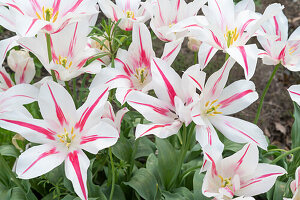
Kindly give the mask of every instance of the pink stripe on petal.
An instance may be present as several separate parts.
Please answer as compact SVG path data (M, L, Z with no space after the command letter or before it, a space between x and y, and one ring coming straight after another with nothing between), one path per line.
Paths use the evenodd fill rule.
M40 133L45 135L48 139L53 140L55 140L55 136L54 138L55 133L52 131L36 125L27 123L25 122L13 120L4 119L0 119L0 120L13 124L23 127L27 128Z
M239 189L242 189L251 185L258 182L262 181L263 178L267 178L271 176L278 176L284 174L282 173L269 173L271 174L266 174L259 177L253 178L248 181L249 183L246 185L241 185L241 188Z
M85 200L87 200L87 196L84 183L83 181L82 172L81 174L80 164L78 158L78 153L79 152L75 151L68 154L70 155L68 155L70 162L71 162L74 169L80 185L82 192L84 196Z
M207 55L205 60L204 65L206 65L210 55L214 47L211 47Z
M180 44L176 45L176 46L173 50L172 48L172 52L171 50L167 55L162 58L164 60L168 59L174 52L178 47L179 45Z
M219 40L215 34L211 31L212 36L215 42L219 47L223 49L223 48Z
M147 133L155 129L159 128L163 128L169 126L171 126L171 124L166 124L162 125L154 125L154 126L150 128L139 136L140 137L141 137Z
M215 162L211 156L209 154L205 153L206 156L208 157L212 164L212 175L217 176L218 175Z
M55 106L56 115L58 120L59 120L59 121L62 126L65 122L68 126L68 123L61 108L58 104L50 87L48 83L48 88L50 93Z
M226 123L224 124L236 131L240 133L248 138L254 142L258 145L260 144L254 139L250 136L244 132L234 127L228 122L225 121L224 123Z
M175 105L174 102L175 95L176 97L177 95L173 87L169 81L166 77L164 73L162 71L154 59L153 61L157 68L160 74L161 75L164 82L167 88L169 97L171 102L171 105L175 106L173 105Z
M118 17L116 12L113 6L112 8L114 19L117 23L118 20Z
M76 123L75 128L80 128L80 131L82 131L84 127L86 122L95 108L103 97L107 92L109 88L107 88L97 99L93 104L92 106L87 108L82 115L79 121L79 122Z
M70 44L69 45L68 57L73 57L73 50L76 43L77 37L76 37L78 25L78 23L77 21L75 28L72 40Z
M31 24L25 34L25 35L28 34L28 33L34 25L38 19L33 19Z
M167 116L168 116L167 113L171 112L167 109L151 105L152 104L146 104L138 102L133 101L129 101L129 102L134 103L140 105L146 106L152 108L153 110L154 111L162 115Z
M8 77L7 76L7 75L0 71L0 74L3 78L7 86L10 88L14 85L13 84L10 78Z
M245 65L246 73L248 77L249 72L248 61L247 60L247 56L244 46L239 46L238 48L242 55Z
M212 91L213 96L214 95L216 91L218 83L220 82L223 76L228 64L228 60L227 60L223 70L220 76L216 81L211 91Z
M242 37L243 33L244 35L245 30L250 23L256 19L250 19L246 21L243 25L240 31L240 37Z
M124 75L119 75L115 76L115 77L111 79L104 83L107 84L115 80L120 79L127 79L131 81L131 80L128 76Z
M25 15L19 7L13 4L7 3L8 6L9 4L9 6L14 8L19 11L22 15Z
M237 165L234 170L235 171L237 171L242 163L243 163L243 160L247 153L250 147L250 143L247 148L242 157L241 157L237 163Z
M222 105L221 106L220 108L224 108L228 106L235 101L240 99L249 94L250 93L255 92L252 90L247 90L239 93L237 93L230 97L218 103Z
M41 154L26 170L22 173L22 175L28 171L30 169L38 162L42 159L46 157L52 155L60 153L57 151L56 150L55 146L54 148L53 148L50 150Z
M199 82L194 78L192 76L188 75L200 88L201 92L203 89L203 88Z
M57 11L59 11L60 4L61 0L55 0L53 4L53 14L56 14Z
M62 15L64 16L69 13L72 12L73 12L79 7L83 0L78 0L75 5L72 6L74 7L72 7L67 11Z
M205 128L207 129L208 137L208 143L211 147L212 145L212 132L210 128L210 127Z
M146 53L145 48L144 50L142 39L140 25L139 28L139 34L140 50L140 61L139 65L141 66L145 65L146 66L150 66L151 64L150 65L150 60Z
M132 90L133 92L133 89L129 89L129 91L128 89L125 95L122 103L124 104L128 95Z
M91 142L95 141L99 139L112 139L117 137L106 137L95 135L91 135L89 136L83 136L81 139L80 145L85 144L89 142Z

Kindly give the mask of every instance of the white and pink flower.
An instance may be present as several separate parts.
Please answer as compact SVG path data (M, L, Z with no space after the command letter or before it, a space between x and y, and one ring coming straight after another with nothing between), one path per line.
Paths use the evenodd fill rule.
M219 157L217 157L211 149L207 148L204 154L205 157L212 165L206 173L203 184L202 189L203 194L208 197L214 197L218 200L233 199L234 196L243 196L250 197L267 192L275 183L277 177L286 174L286 170L281 167L274 165L262 163L258 163L259 159L259 154L257 146L254 144L246 144L243 149L230 156L223 159Z
M34 178L42 175L50 171L64 162L65 162L65 170L66 176L73 184L74 190L81 199L87 200L88 196L87 183L87 170L90 164L89 159L82 150L95 154L100 150L111 146L115 144L119 137L118 129L103 121L100 117L107 100L108 94L108 88L99 89L90 92L86 102L77 110L71 96L63 87L56 83L51 81L46 83L42 86L38 97L38 101L43 120L35 119L18 115L11 113L4 113L0 118L0 126L4 128L18 133L31 142L41 144L37 146L32 147L21 154L17 163L16 172L19 178L26 179Z

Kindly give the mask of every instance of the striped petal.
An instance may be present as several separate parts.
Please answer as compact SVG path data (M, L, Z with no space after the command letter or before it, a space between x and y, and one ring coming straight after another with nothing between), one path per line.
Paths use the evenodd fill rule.
M288 90L288 91L292 100L295 101L299 106L300 104L300 85L295 85L291 86Z
M199 64L201 69L203 70L207 65L212 58L216 53L219 50L210 45L204 42L204 43L201 44L199 49L198 56Z
M82 199L87 200L88 196L87 183L87 171L90 164L90 162L86 155L80 150L76 150L74 151L69 153L65 161L65 173L67 178L72 182L75 193Z
M18 178L25 179L29 179L37 177L42 175L50 171L60 165L65 159L68 153L59 151L56 147L53 146L48 144L44 144L44 145L35 146L30 148L20 155L20 156L17 161L16 168L16 172L18 176Z
M172 122L163 124L139 124L136 129L135 136L137 138L148 135L154 135L160 138L166 138L172 135L177 134L182 125L182 123L178 121L176 121Z
M19 39L19 36L16 36L6 39L0 41L0 64L1 66L6 57L8 51L13 48L13 47L18 46L17 40Z

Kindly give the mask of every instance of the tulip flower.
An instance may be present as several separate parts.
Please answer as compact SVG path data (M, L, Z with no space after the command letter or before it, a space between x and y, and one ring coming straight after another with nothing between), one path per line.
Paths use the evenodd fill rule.
M26 83L30 83L33 79L35 75L36 71L35 70L35 65L33 59L34 58L31 58L28 51L24 50L20 50L16 51L17 50L12 50L9 55L7 59L8 66L12 69L11 70L15 72L15 80L16 84Z
M151 35L147 27L143 24L134 24L133 29L132 38L132 42L127 51L120 49L117 54L115 61L115 68L109 67L102 69L100 73L96 75L92 83L90 88L95 88L103 85L107 85L111 88L118 88L116 94L118 101L122 104L126 102L126 98L130 92L134 90L138 90L142 91L146 93L150 88L149 84L152 80L151 59L155 57L155 54L152 48L152 44ZM167 43L165 46L164 51L162 58L169 63L172 63L180 50L181 46L182 40L178 40L171 43Z
M61 85L52 81L46 83L42 86L38 97L38 101L43 120L28 118L8 113L1 115L0 122L1 127L18 133L31 142L41 144L30 148L21 154L17 162L16 168L16 172L19 178L24 179L31 179L42 175L52 170L64 162L66 177L72 182L74 190L80 198L86 200L88 199L87 180L87 172L90 162L83 150L84 150L96 155L98 151L111 146L115 144L119 136L118 131L111 125L101 120L98 113L101 113L108 97L108 88L99 89L90 92L86 102L77 110L71 96Z
M131 31L134 23L143 23L147 21L150 17L148 12L141 6L141 0L116 0L116 4L109 0L98 0L100 7L102 11L106 16L108 18L116 22L120 20L121 20L118 26L122 29L127 31Z
M191 67L185 72L181 78L167 62L157 58L153 58L151 62L152 77L152 81L151 85L155 92L157 98L138 91L134 91L129 94L127 99L127 103L143 115L145 119L151 122L150 124L140 124L137 126L135 134L136 138L152 134L161 138L165 138L177 133L184 122L186 127L192 122L191 111L198 97L196 93L196 88L203 88L205 77L205 73L198 70L199 66L195 65ZM194 81L197 79L201 81Z
M256 31L259 29L261 24L282 10L282 6L279 4L273 4L267 7L263 15L261 16L253 11L255 8L253 0L244 0L235 5L233 0L208 0L208 6L203 6L202 10L206 18L204 19L198 16L189 18L176 25L172 28L172 32L181 32L185 30L188 30L192 32L193 36L204 42L200 47L198 55L200 65L202 69L206 67L209 62L219 49L225 52L233 58L243 67L246 79L250 79L254 74L256 66L258 54L258 47L254 44L245 45L251 37L255 36Z
M179 39L180 35L174 33L170 33L170 29L176 24L181 21L192 16L195 16L203 5L208 1L206 0L195 0L187 4L184 0L158 0L153 3L146 3L145 8L151 13L152 17L150 24L151 28L158 38L163 41L169 42L174 40Z
M287 172L281 167L274 165L262 163L258 163L259 157L258 149L256 145L251 143L245 145L242 149L231 156L224 158L224 159L216 157L211 149L205 149L205 158L211 162L211 166L205 175L202 188L202 193L208 197L215 197L217 200L222 199L231 199L235 196L243 196L250 197L264 193L271 189L275 182L277 177L283 175Z
M223 67L210 76L202 90L200 97L200 99L193 108L192 113L192 119L197 124L196 129L196 134L197 140L201 145L202 147L209 146L215 151L215 154L221 154L223 150L223 145L219 139L215 128L219 130L223 135L234 142L243 143L247 143L249 142L254 143L264 149L267 149L268 144L262 130L257 125L234 117L227 116L233 114L245 109L258 99L258 95L255 90L255 86L253 82L245 80L240 80L233 83L226 87L225 86L228 79L229 73L235 61L231 58L226 61Z
M276 65L280 63L290 71L300 71L300 26L291 34L288 39L288 20L286 16L281 12L266 23L262 25L261 30L262 34L257 37L260 43L264 49L264 51L261 51L259 55L263 59L263 63L267 65Z
M20 85L12 86L4 91L0 91L0 119L6 112L11 112L15 115L20 114L30 115L26 108L23 105L31 103L37 100L38 93L38 89L35 87L31 85L27 84L18 84ZM0 75L2 75L2 73L0 70Z
M37 37L27 38L22 38L18 41L20 45L32 52L38 58L49 73L53 70L55 71L58 80L68 81L84 73L89 73L94 74L98 73L101 69L101 61L96 60L87 66L85 66L86 61L96 55L97 51L94 49L88 47L88 40L87 36L89 32L89 23L84 21L68 24L63 30L55 34L50 34L51 44L51 48L52 60L49 64L48 52L47 47L46 37L44 33L39 33Z
M97 7L97 0L70 0L66 1L54 0L50 0L46 1L42 0L24 0L20 1L10 0L3 0L4 5L8 7L10 12L9 14L14 17L15 25L15 29L16 33L23 37L31 37L37 34L41 30L45 31L49 33L53 33L61 31L68 23L73 22L79 21L83 17L93 17L94 22L97 17L98 12ZM8 21L12 19L7 19Z

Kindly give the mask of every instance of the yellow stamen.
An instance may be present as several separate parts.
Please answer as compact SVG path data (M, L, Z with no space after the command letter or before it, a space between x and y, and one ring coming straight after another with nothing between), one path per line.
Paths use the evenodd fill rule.
M63 143L69 148L72 142L76 136L76 134L74 134L74 127L72 127L70 134L65 127L64 130L64 134L60 135L62 134L58 134L57 136L59 139L59 141Z
M126 13L126 17L129 18L133 19L134 17L134 12L129 10L127 10Z
M217 99L215 100L210 103L210 101L207 101L205 105L206 109L206 112L205 113L210 116L214 116L218 114L222 114L222 112L218 112L217 109L221 106L220 104L216 105L213 105L219 100Z
M136 73L134 76L139 80L140 84L143 84L146 79L148 75L148 70L145 66L144 68L140 67L141 68L137 68L136 71L135 69Z
M225 39L227 42L227 46L228 48L237 40L239 36L239 32L237 32L237 28L236 28L233 30L228 30L228 27L226 27L226 34L224 34Z

